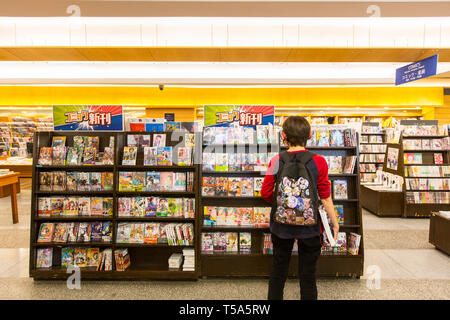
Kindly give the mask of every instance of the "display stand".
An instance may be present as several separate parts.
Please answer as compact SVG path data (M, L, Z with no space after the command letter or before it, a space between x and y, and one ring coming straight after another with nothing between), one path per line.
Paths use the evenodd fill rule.
M327 277L360 277L363 273L364 252L362 220L359 191L360 177L358 155L359 157L358 147L306 147L313 152L325 156L356 156L355 172L351 174L329 174L330 181L346 179L348 186L348 200L334 200L334 204L342 204L344 208L344 225L340 225L340 230L347 233L354 232L361 235L361 243L358 255L320 255L317 267L317 275ZM233 254L227 253L219 254L215 253L209 254L201 254L201 276L206 277L268 277L271 271L273 258L272 254L263 254L262 250L264 238L264 233L270 233L269 228L263 228L219 226L201 226L201 232L227 231L238 232L252 232L252 247L250 253L241 253ZM248 198L205 197L201 195L201 209L205 206L224 206L228 207L263 206L270 206L261 198L254 197ZM280 149L273 145L226 145L219 148L215 152L236 152L236 148L245 148L245 152L252 150L262 150L272 152ZM199 177L208 176L263 177L265 173L255 172L203 172ZM298 259L294 252L290 265L289 276L298 276ZM203 146L204 151L207 146ZM210 147L208 152L212 152Z
M433 213L430 217L429 240L429 242L435 246L438 249L444 252L450 256L450 219L440 216L439 214Z
M437 169L440 166L448 166L450 163L450 157L449 150L445 149L436 150L424 149L406 149L404 146L405 141L412 140L424 140L432 143L432 139L442 139L448 137L436 135L431 136L413 135L406 136L402 133L400 144L400 149L398 162L399 166L398 171L386 169L387 172L391 172L402 176L406 179L404 184L405 200L403 217L430 217L431 212L436 212L441 210L445 211L450 210L450 202L438 203L410 203L409 198L418 192L431 194L440 193L449 193L450 191L448 187L443 190L435 190L427 189L423 190L415 189L411 190L408 186L408 179L413 179L442 180L450 177L443 174L439 176L422 176L410 177L406 171L413 167L433 167ZM415 126L437 125L437 121L431 120L428 121L424 120L418 120L416 121L410 120L401 122L402 125ZM409 153L414 153L421 154L422 162L418 164L405 163L404 159L404 155ZM443 164L435 164L435 154L442 154ZM425 202L429 202L426 198Z
M401 191L397 192L393 191L376 190L372 189L370 185L361 185L361 204L363 208L376 215L382 217L401 217L404 210L404 193Z
M196 280L198 276L198 259L199 245L198 218L199 194L198 181L199 169L198 165L184 166L144 166L142 152L138 152L136 166L122 166L123 147L127 144L127 136L131 134L158 134L147 132L94 132L90 131L60 132L39 132L35 133L32 192L29 275L35 279L65 279L70 275L65 268L60 267L61 255L61 247L90 247L111 248L113 252L117 248L127 248L131 259L131 266L125 271L116 271L114 255L112 271L96 271L91 268L81 268L81 279L130 280L160 279L181 280ZM37 165L40 148L51 146L52 136L67 136L66 145L73 146L73 136L99 136L101 151L109 142L109 137L115 137L114 155L114 165L44 166ZM194 223L194 244L190 246L173 246L165 244L154 244L116 243L117 226L119 222L161 222ZM195 218L169 217L118 217L118 198L122 196L133 196L150 196L195 198ZM75 222L112 221L112 243L37 243L40 222L60 222L62 221ZM126 192L118 191L118 179L120 171L159 171L194 172L194 187L193 192ZM113 197L113 215L96 217L82 216L73 216L43 217L37 215L38 201L39 196L51 196L55 194L67 194L77 196L106 196ZM114 173L114 182L112 191L74 191L70 192L40 191L38 179L40 171L60 171L97 172L107 171ZM195 271L169 270L168 263L169 256L176 252L180 253L184 247L195 248ZM53 248L53 267L49 269L36 269L36 250L43 247ZM172 141L172 132L163 132L167 135L166 146L177 146L180 140Z
M375 122L364 122L362 125L363 129L361 133L359 157L360 168L361 176L361 183L372 182L375 180L376 173L377 167L382 167L383 166L385 151L382 151L381 148L386 145L385 137L385 133L381 131L376 133L377 129L381 129L379 123ZM376 130L368 130L365 132L364 127L369 128L373 128ZM370 171L368 167L373 167ZM379 158L382 158L381 162Z

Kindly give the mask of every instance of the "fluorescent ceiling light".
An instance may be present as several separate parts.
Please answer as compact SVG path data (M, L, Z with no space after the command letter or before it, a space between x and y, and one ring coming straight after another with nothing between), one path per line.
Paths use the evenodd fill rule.
M280 63L258 62L151 62L8 62L2 61L0 65L0 84L23 84L88 85L127 85L134 86L145 85L156 86L160 84L179 86L203 86L207 87L220 86L224 87L232 85L255 87L255 85L264 86L285 85L289 86L304 85L392 85L395 81L395 69L406 63ZM445 72L450 71L450 63L438 63L438 72ZM438 82L432 82L432 86L440 86Z

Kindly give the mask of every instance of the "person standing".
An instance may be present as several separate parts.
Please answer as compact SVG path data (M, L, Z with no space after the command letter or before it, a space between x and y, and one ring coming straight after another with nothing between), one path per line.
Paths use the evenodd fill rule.
M283 124L282 137L288 145L288 150L274 157L270 161L261 191L262 198L272 205L270 228L273 245L273 264L269 282L268 300L282 300L289 267L290 260L295 239L298 241L298 272L300 288L300 296L302 300L317 300L316 271L316 264L321 252L322 240L322 227L318 213L319 200L322 204L333 224L334 239L336 239L339 229L331 195L330 182L328 178L328 166L324 157L310 152L305 148L307 140L311 139L311 127L307 120L300 116L289 116ZM282 176L288 168L302 168L296 170L310 178L308 179L302 177L294 180ZM295 176L295 172L290 171L290 176ZM304 198L298 196L307 194ZM283 201L286 205L282 206Z

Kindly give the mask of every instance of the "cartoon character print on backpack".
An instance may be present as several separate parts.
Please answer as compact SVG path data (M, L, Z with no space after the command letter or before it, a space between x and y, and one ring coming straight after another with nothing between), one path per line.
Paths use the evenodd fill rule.
M295 225L311 225L316 223L312 206L312 201L310 197L309 183L307 179L301 177L296 181L295 179L284 176L279 186L277 198L277 209L275 213L275 220L281 223Z

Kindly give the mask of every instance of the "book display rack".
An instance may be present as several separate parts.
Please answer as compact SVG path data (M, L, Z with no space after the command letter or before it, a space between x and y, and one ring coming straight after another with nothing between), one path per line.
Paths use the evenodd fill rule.
M379 123L375 122L364 122L362 125L362 129L360 141L359 159L361 176L361 183L374 182L376 178L376 171L382 168L384 161L386 146L385 135Z
M173 137L173 132L141 132L145 137L139 137L136 132L85 132L36 132L34 139L30 248L30 276L36 279L66 279L74 272L67 272L67 267L74 264L80 268L82 279L108 279L112 280L153 279L194 280L198 278L198 218L199 190L197 185L199 169L193 162L180 164L178 155L184 155L186 139L184 135ZM80 137L93 137L95 152L101 152L100 161L94 156L91 164L84 164L86 149L92 149L91 138L83 138L90 145L85 145L81 163L73 164L66 162L50 165L39 164L42 157L42 148L48 148L54 145L55 141L62 140L68 149L67 155L74 153L75 146L84 141ZM144 165L144 148L165 137L165 146L157 157L155 165ZM169 257L182 255L186 258L183 268L169 269ZM112 159L105 161L107 153L113 150ZM47 185L48 176L53 176L53 180ZM172 153L171 163L166 150ZM132 161L123 165L123 160ZM190 266L186 265L188 255ZM127 202L131 207L126 207Z
M242 186L246 179L253 178L253 182L259 179L263 180L265 174L264 165L256 170L258 163L255 159L256 167L245 163L249 156L243 156L241 170L230 170L232 166L228 160L227 170L217 169L217 160L215 170L208 166L208 159L220 157L221 155L214 157L209 154L228 154L228 159L237 153L246 154L267 153L267 164L273 154L287 149L278 143L259 143L212 145L203 144L203 168L200 174L203 191L201 197L200 210L204 212L201 227L202 238L201 243L202 250L200 259L201 265L200 273L204 277L269 277L272 265L271 243L268 223L270 218L270 205L262 199L254 183L253 196L243 196L241 186L241 194L229 194L218 196L216 191L210 191L209 178L228 178L228 181L238 178ZM359 152L356 135L354 144L344 144L344 135L342 130L342 144L332 143L325 146L315 143L306 148L325 157L335 171L329 173L335 205L340 209L341 229L345 243L352 232L362 236L362 220L359 196L359 167L358 160ZM338 252L332 252L322 249L322 254L319 260L317 272L318 276L331 276L360 277L363 273L364 250L362 240L357 255L349 254L345 248ZM289 275L294 277L297 273L297 258L292 256ZM353 159L353 170L349 173L344 173L344 162L346 158ZM244 217L248 210L241 214L240 208L253 209L253 222L249 223ZM227 219L230 215L234 217L236 212L240 222L236 223ZM260 208L265 208L267 220L261 221L259 213L265 210ZM330 129L326 134L329 140L334 130ZM253 141L258 142L258 133ZM321 140L318 132L313 132ZM238 243L233 250L234 241ZM265 158L256 155L256 159ZM336 163L340 164L340 169L337 168ZM322 128L319 133L324 134Z
M450 217L448 212L433 212L430 218L429 237L429 242L437 248L448 255L450 255Z
M385 171L397 174L403 176L405 180L404 185L405 198L403 217L430 217L431 212L446 211L450 210L450 156L449 152L450 148L448 132L446 126L438 126L438 120L404 120L400 123L404 127L400 140L398 160L398 166L396 170L392 168L389 162L389 147L393 148L388 144L387 159L385 162Z

